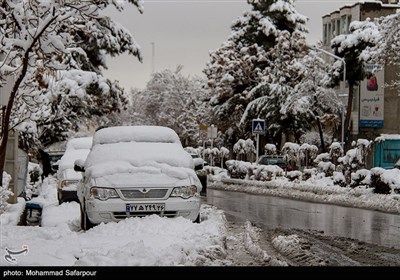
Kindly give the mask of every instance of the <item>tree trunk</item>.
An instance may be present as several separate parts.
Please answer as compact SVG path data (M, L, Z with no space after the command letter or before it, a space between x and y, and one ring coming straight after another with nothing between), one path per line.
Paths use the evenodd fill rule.
M33 47L45 31L58 16L56 14L52 19L48 21L48 22L32 41L31 45L27 48L22 58L22 68L20 73L14 84L9 98L4 117L4 126L2 130L2 135L0 146L0 186L2 186L4 167L5 169L5 163L7 146L9 131L9 123L13 105L15 100L16 94L22 82L26 75L28 67L29 56L33 49Z
M316 117L317 124L320 137L320 138L322 153L325 153L326 151L323 135L322 124L321 126L320 118L318 117Z
M348 104L347 104L345 120L344 125L344 142L347 144L342 146L345 146L349 144L350 143L346 143L346 138L347 140L349 135L350 129L350 123L351 117L352 107L354 92L354 81L350 80L348 81L349 85Z

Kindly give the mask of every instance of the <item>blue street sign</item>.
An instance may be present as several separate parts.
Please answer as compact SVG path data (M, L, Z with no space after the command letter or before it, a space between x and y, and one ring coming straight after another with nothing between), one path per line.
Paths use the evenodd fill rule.
M264 134L265 132L265 120L259 119L253 119L252 122L252 133L255 134Z

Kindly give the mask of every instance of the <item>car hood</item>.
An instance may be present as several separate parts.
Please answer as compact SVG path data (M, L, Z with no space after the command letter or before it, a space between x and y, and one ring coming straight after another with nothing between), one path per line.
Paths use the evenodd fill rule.
M196 185L200 192L202 185L195 172L193 169L182 167L174 167L164 164L159 164L155 163L151 166L141 166L139 167L127 164L124 161L119 163L114 161L112 167L107 164L101 165L96 165L96 170L88 168L87 174L92 178L94 185L101 187L115 187L119 188L140 187L145 186L151 188L185 186L192 185Z

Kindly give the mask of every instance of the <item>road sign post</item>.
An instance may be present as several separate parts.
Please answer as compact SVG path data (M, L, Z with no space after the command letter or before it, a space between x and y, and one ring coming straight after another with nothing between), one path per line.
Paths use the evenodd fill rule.
M255 161L257 162L259 155L259 136L260 134L264 135L265 133L265 120L261 119L253 119L252 122L252 133L255 134L256 134L256 159Z
M203 160L205 157L205 142L208 138L208 125L204 124L199 124L199 137L201 141L202 139L203 145L203 149L202 156ZM204 160L203 161L203 168L204 166Z
M209 127L208 128L208 136L211 140L211 151L213 148L213 141L216 137L217 139L217 126L216 128L213 124ZM213 156L211 152L211 160L210 165L212 166L214 165Z

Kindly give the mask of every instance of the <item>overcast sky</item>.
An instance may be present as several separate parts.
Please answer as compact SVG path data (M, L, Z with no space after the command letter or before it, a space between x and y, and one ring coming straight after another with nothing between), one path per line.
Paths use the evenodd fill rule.
M244 11L251 9L246 0L144 0L144 13L140 14L133 5L127 5L125 10L121 14L114 9L107 10L107 14L128 29L141 47L143 56L143 63L139 62L135 57L124 55L114 58L109 58L107 62L109 69L103 73L112 80L119 80L121 85L127 89L134 88L144 88L150 77L153 68L157 71L168 69L175 69L177 65L184 65L183 74L193 76L203 76L202 72L209 58L209 51L218 49L230 34L230 26L233 20L242 15ZM318 0L296 0L295 5L296 10L310 19L307 25L309 30L308 39L309 43L313 44L322 39L322 16L331 12L347 4L359 2L355 0ZM152 53L152 43L154 43L154 60Z

